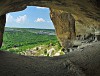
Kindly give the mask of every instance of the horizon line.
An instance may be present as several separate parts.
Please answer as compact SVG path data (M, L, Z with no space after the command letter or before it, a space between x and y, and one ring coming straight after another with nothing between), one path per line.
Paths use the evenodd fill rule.
M4 26L7 28L28 28L39 29L51 29L49 28L40 28L28 27L12 27ZM54 28L50 28L54 30L56 29Z

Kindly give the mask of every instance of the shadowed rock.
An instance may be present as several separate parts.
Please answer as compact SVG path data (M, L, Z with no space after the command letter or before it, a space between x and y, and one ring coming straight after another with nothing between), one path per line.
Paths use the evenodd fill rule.
M7 16L3 15L1 16L0 17L0 48L1 48L3 40L4 26L5 28L6 17Z
M98 43L95 43L91 45L84 48L83 51L79 51L71 52L68 54L63 56L53 57L32 57L24 56L13 54L8 52L0 51L0 76L100 76L100 47L98 47L100 44L100 42L96 42Z

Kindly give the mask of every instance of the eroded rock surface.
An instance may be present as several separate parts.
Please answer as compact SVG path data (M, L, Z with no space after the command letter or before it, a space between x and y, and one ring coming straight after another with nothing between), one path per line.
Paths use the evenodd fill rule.
M71 40L74 40L76 36L75 29L75 19L74 18L70 13L61 11L62 10L57 10L51 9L50 12L51 10L50 16L52 21L53 21L56 31L57 36L62 46L67 49L67 48L72 47L72 43Z
M6 15L2 15L1 17L0 15L0 48L2 46L3 36L4 30L6 19Z
M5 14L9 12L13 12L22 10L26 8L26 6L36 6L47 7L55 9L61 10L72 13L73 14L77 17L77 20L80 20L84 22L85 24L86 22L84 21L88 21L87 22L91 20L91 21L95 20L93 21L100 21L100 10L99 12L100 8L100 1L98 0L79 0L81 1L77 0L69 0L71 1L67 0L0 0L0 15Z
M35 57L23 56L15 54L13 54L8 52L0 51L0 76L100 76L100 49L99 45L100 47L100 42L96 42L98 43L93 43L93 44L88 46L83 49L83 51L77 51L71 52L68 54L64 56L54 57Z

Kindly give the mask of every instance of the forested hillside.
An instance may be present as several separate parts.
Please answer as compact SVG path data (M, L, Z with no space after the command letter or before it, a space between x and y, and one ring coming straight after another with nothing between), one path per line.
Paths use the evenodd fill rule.
M20 52L26 51L37 46L44 45L49 46L50 45L54 46L57 45L58 47L55 48L59 48L59 45L58 41L55 34L55 30L49 29L41 29L27 28L6 28L5 31L4 36L4 40L3 45L1 49L9 51L15 53L22 53Z

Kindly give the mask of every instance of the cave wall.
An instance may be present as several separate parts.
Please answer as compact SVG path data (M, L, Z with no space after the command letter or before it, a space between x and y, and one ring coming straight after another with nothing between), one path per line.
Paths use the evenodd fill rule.
M1 17L0 15L0 48L2 46L3 38L4 29L6 21L6 15L2 15Z
M100 1L98 0L79 0L81 1L77 0L0 0L0 15L1 15L5 14L9 12L13 12L20 11L24 9L28 6L36 6L47 7L55 9L61 10L72 13L73 14L79 19L83 18L82 17L85 19L81 19L86 21L85 18L89 18L91 20L98 21L96 22L100 21L100 13L99 9L100 11L100 7L99 5Z
M100 49L98 45L95 44L88 47L87 45L88 50L85 47L84 51L78 51L72 52L65 56L66 57L62 57L46 58L45 59L42 57L38 58L32 57L27 57L14 54L7 53L2 51L0 51L0 76L5 76L9 75L12 76L16 75L18 76L20 75L27 76L27 74L31 76L41 76L39 75L45 76L49 76L47 75L54 76L74 76L85 76L84 73L87 76L100 76ZM82 26L93 27L94 27L99 30L100 26L100 0L0 0L0 46L2 45L3 35L5 23L5 14L10 12L14 12L23 10L27 7L25 6L34 6L49 7L49 8L58 10L58 12L56 11L51 11L51 15L54 13L57 15L50 16L53 22L55 26L57 35L60 41L61 40L65 38L65 39L70 41L72 39L71 36L75 36L74 35L70 33L69 26L68 17L68 13L72 13L71 14L75 19L75 21L80 23ZM58 20L56 21L55 21L57 16ZM67 32L71 34L66 35ZM60 22L56 23L58 22L57 21L62 21ZM62 27L64 28L64 30L61 28ZM63 12L59 12L60 10ZM52 18L53 17L55 17L55 19ZM65 26L62 26L63 24ZM60 33L63 32L62 34ZM69 36L69 40L68 38ZM19 69L21 70L18 70Z
M55 27L56 33L59 40L62 46L66 49L73 46L72 45L72 43L73 45L72 40L74 40L76 36L75 29L75 19L74 18L70 13L61 11L61 10L50 9L51 12L50 13L51 20L52 20Z

